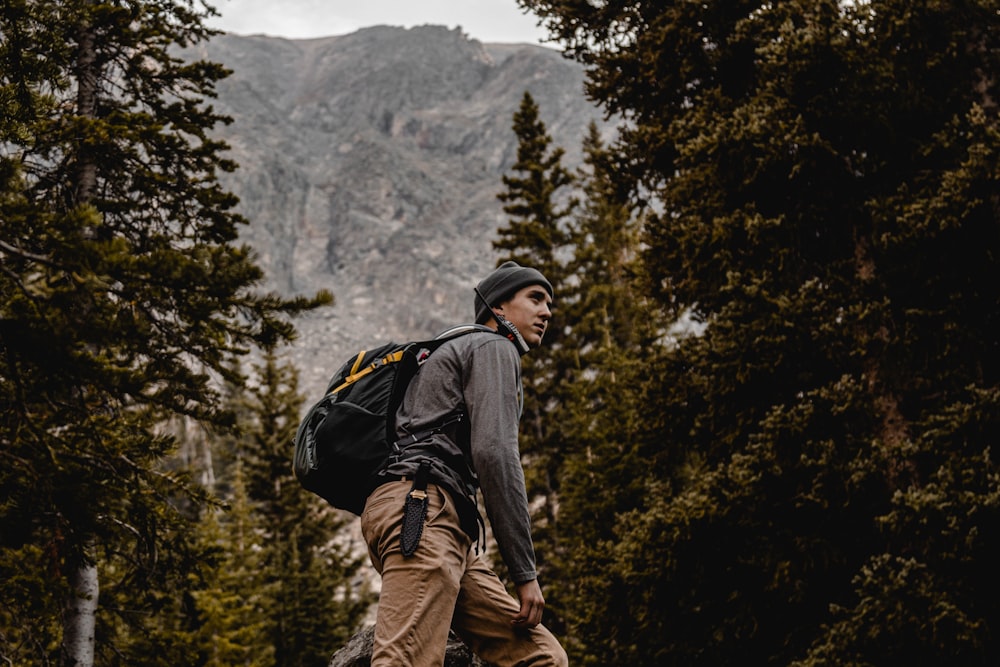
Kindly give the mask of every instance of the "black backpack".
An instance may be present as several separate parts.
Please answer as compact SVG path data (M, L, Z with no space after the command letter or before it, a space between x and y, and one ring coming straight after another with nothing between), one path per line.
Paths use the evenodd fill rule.
M323 397L309 410L299 426L294 441L294 472L303 487L322 497L335 507L360 515L378 472L400 453L400 444L395 437L395 415L408 385L421 365L441 344L458 336L477 331L494 331L482 325L467 324L454 327L430 340L404 343L388 343L370 350L364 350L344 363L331 380ZM409 436L406 441L416 442L448 424L441 424L432 429Z

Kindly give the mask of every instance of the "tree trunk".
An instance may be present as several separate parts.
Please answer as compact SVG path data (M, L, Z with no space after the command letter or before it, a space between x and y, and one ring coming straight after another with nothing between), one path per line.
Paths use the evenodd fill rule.
M63 667L90 667L94 664L96 616L99 593L99 582L97 566L87 558L88 549L84 549L83 556L75 563L68 563L67 578L70 591L67 599L63 621L63 638L61 650ZM91 118L96 117L99 75L96 54L96 36L87 16L77 26L77 114ZM96 194L97 182L97 166L92 154L83 144L76 146L77 171L74 196L76 205L88 204ZM96 4L91 0L88 5Z
M97 565L83 560L73 569L68 572L68 580L71 590L66 607L63 622L62 667L90 667L94 664L96 616L99 592L99 583Z
M96 55L96 36L87 16L77 27L77 58L76 67L77 89L77 114L83 117L92 118L96 117L97 111L99 77L99 68ZM84 144L76 145L75 204L80 205L87 204L95 197L97 186L97 166L92 153ZM86 5L93 5L92 1Z

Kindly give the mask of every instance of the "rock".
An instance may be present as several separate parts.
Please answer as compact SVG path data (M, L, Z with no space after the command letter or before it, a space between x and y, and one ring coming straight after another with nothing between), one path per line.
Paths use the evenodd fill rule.
M328 667L369 667L371 663L371 655L374 631L374 627L368 627L358 633L342 648L333 655ZM450 633L445 656L444 667L490 667L473 654L469 649L454 633Z

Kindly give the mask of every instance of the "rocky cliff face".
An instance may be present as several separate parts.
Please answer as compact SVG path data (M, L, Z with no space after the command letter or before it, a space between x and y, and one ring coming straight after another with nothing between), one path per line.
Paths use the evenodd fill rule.
M550 49L535 46L482 44L453 29L426 26L412 29L376 27L341 36L310 40L289 40L257 36L220 35L190 54L227 65L234 73L220 85L216 108L235 120L216 133L233 147L230 156L241 165L235 174L225 176L225 184L241 198L240 211L251 221L242 236L256 251L269 279L266 287L287 295L310 294L323 287L334 292L336 304L297 321L300 337L290 351L302 375L302 389L311 397L321 390L341 359L375 340L400 340L433 335L450 324L471 319L473 284L497 262L491 243L505 218L496 195L516 155L517 140L511 128L512 118L526 89L535 99L555 144L567 150L566 164L573 167L580 160L580 143L589 122L602 120L599 111L584 99L581 68Z

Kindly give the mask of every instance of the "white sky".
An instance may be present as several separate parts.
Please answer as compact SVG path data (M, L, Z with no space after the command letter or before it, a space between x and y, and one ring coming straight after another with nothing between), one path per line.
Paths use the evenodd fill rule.
M545 34L536 24L536 16L522 12L514 0L207 0L222 15L207 22L212 27L241 35L260 34L291 38L306 38L348 34L361 28L376 25L388 25L409 27L426 24L444 25L451 29L459 25L465 33L483 42L515 42L540 43Z

